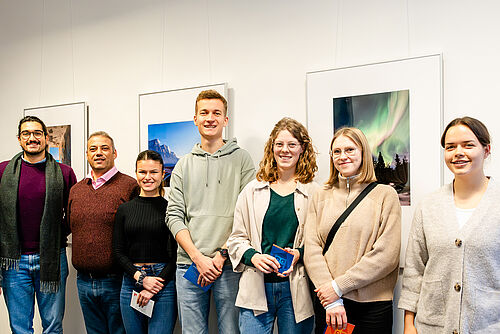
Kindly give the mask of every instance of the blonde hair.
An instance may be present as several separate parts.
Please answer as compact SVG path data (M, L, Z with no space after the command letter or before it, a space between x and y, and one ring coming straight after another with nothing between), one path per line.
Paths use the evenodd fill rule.
M376 181L375 173L371 151L364 133L360 129L352 127L345 127L336 131L330 145L330 151L331 153L334 141L341 136L344 136L350 139L362 152L362 161L358 171L360 175L357 180L358 183L370 183ZM334 167L333 159L330 154L330 175L326 185L328 188L332 188L339 180L339 171Z
M299 122L291 118L285 117L276 123L265 145L263 158L259 165L259 169L256 175L257 180L261 181L274 182L278 180L278 172L273 150L274 143L279 133L283 130L289 131L299 142L303 150L296 165L295 174L295 179L304 184L308 183L312 181L317 170L316 155L306 128Z

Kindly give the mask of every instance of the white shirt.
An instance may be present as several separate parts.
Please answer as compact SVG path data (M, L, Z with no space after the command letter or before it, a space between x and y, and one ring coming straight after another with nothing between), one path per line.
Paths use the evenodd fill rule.
M476 208L468 209L464 209L456 207L455 208L458 223L459 225L459 229L461 229L470 218L472 215L475 209Z

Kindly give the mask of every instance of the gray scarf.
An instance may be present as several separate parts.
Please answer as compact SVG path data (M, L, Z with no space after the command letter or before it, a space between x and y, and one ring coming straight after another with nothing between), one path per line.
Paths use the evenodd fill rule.
M63 218L63 203L64 181L60 166L49 153L46 153L46 165L45 169L46 189L44 208L40 228L40 291L46 293L55 293L59 290L60 274L61 227ZM12 158L5 169L0 182L0 269L18 269L21 254L21 250L18 233L18 215L17 208L19 180L21 170L23 151Z

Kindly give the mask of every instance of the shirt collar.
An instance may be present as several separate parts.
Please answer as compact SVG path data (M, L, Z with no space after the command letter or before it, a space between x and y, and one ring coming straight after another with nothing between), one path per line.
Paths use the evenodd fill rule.
M91 181L94 188L95 189L99 188L100 187L110 180L114 175L118 173L118 169L114 165L111 169L101 176L95 180L93 178L93 172L92 170L88 173L87 178Z
M23 157L25 156L22 156L21 159L25 162L29 164L35 165L36 164L40 164L46 162L46 158L43 159L39 161L34 163L30 162Z
M305 196L306 197L308 197L308 193L306 185L301 183L302 182L297 182L297 185L294 191L294 192L298 192ZM254 187L257 189L271 188L270 187L270 183L267 181L263 182L258 182L258 184Z

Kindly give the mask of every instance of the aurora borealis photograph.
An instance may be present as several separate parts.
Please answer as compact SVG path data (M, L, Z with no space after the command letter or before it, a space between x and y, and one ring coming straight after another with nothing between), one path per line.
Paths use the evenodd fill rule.
M381 183L390 185L397 191L401 205L410 206L410 182L409 178L410 158L409 90L401 90L399 91L385 92L373 94L333 98L333 110L334 130L347 126L356 127L362 130L366 136L372 152L377 180Z

